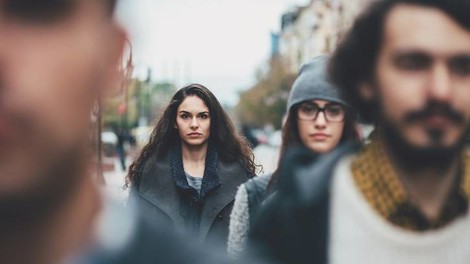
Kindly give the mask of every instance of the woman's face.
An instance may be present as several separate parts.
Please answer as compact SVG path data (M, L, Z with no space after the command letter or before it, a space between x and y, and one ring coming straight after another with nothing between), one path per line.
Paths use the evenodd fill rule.
M197 96L187 96L180 105L177 110L176 125L178 132L183 144L190 146L200 146L206 144L209 138L210 134L210 125L211 125L209 109L205 104L204 101Z
M317 153L325 153L335 148L338 144L342 136L344 125L344 121L345 111L344 107L339 104L323 100L314 100L310 101L305 101L301 103L297 111L297 121L300 139L307 148Z

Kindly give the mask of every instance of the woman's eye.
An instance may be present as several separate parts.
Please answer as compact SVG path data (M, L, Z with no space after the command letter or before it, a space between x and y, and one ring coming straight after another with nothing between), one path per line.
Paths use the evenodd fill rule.
M180 117L183 119L187 119L191 117L187 114L182 114Z
M306 113L316 112L318 109L318 107L311 105L304 105L301 107L301 111L305 112Z
M336 115L340 115L342 113L342 109L339 107L330 107L325 110L329 113L328 114L333 116Z
M198 116L202 119L206 119L209 118L209 115L205 114L202 114Z

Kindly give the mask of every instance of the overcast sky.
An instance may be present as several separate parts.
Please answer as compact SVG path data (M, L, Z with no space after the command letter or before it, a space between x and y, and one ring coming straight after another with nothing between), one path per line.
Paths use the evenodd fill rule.
M171 81L181 86L189 82L198 82L210 88L222 103L232 105L238 103L238 91L249 88L254 82L255 71L266 63L270 53L270 33L279 31L281 14L293 6L310 2L306 0L121 0L118 10L118 17L130 33L134 53L135 75L143 79L147 74L147 68L152 68L152 81Z

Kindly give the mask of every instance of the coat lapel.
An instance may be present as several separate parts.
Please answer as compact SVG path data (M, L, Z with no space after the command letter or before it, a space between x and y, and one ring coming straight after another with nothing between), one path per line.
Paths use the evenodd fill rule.
M219 160L217 167L217 174L220 176L221 186L210 193L207 196L202 210L200 226L200 239L204 241L215 219L221 210L231 203L234 199L239 186L248 179L246 173L238 163L232 163L228 164Z
M180 213L180 196L178 195L178 191L171 173L170 160L170 155L166 155L164 158L157 160L155 156L152 156L146 163L142 174L143 176L139 189L141 196L157 207L169 216L176 225L177 226L184 226L184 220Z
M151 156L144 166L142 173L142 178L138 190L140 196L167 214L176 226L185 226L185 221L180 212L180 207L181 199L175 181L172 176L170 161L170 154L158 160L155 156ZM218 214L228 205L234 200L238 187L249 178L243 168L237 162L231 163L226 163L218 160L216 172L220 179L221 185L217 188L210 191L206 198L202 209L199 233L199 237L200 241L204 241L210 229Z

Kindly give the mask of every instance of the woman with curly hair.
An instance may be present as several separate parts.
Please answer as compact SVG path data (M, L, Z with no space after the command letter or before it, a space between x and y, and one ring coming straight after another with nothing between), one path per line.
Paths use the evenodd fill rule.
M215 239L218 243L227 241L230 215L238 186L255 175L256 167L253 154L248 142L238 133L228 115L210 90L199 84L191 84L181 89L174 95L152 133L149 142L131 166L126 181L126 187L130 187L129 203L137 206L149 215L166 219L180 230L197 238L198 242L206 243Z

